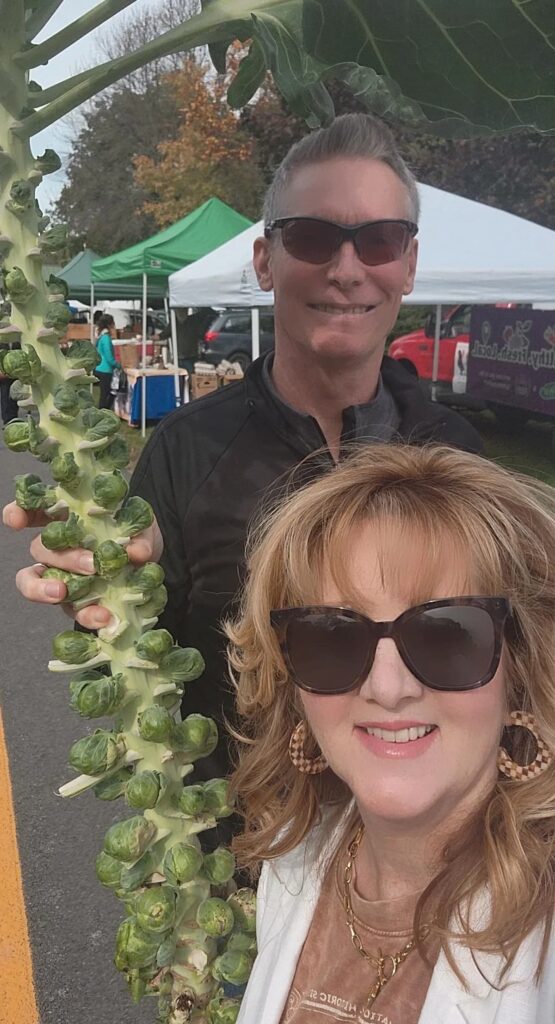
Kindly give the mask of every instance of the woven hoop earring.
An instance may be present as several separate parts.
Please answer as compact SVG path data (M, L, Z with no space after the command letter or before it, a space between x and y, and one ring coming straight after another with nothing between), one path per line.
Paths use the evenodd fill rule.
M307 736L307 722L301 721L292 732L289 744L289 756L294 767L302 774L318 774L324 771L328 767L326 759L321 753L317 756L310 758L306 756L304 747Z
M526 765L521 765L512 759L504 747L500 746L498 754L497 765L500 772L511 780L524 781L534 778L543 773L552 763L552 755L548 747L539 734L534 716L528 713L514 710L510 715L510 725L520 726L528 730L534 737L537 747L535 759Z

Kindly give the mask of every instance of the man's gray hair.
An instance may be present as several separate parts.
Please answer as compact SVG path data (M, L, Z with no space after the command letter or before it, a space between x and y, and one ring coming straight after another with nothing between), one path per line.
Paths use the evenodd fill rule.
M278 217L295 213L283 209L283 197L295 171L303 167L338 157L360 157L382 161L392 169L406 188L409 199L409 217L418 224L420 205L416 179L400 155L392 133L385 123L369 114L350 113L336 117L329 126L309 133L292 146L277 169L265 197L263 208L263 216L265 226Z

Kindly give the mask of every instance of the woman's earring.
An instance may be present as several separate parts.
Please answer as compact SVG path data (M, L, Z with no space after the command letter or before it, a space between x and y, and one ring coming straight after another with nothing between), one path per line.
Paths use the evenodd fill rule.
M324 771L328 766L326 759L321 753L317 756L310 758L306 756L304 747L307 736L307 725L306 721L301 721L292 732L289 744L289 756L295 768L302 774L318 774Z
M536 743L536 754L533 760L527 764L521 765L512 759L503 746L499 748L497 763L499 771L508 778L517 781L523 781L531 779L543 773L552 764L552 754L540 735L533 715L520 711L513 711L510 715L510 721L509 726L518 726L524 728L532 734Z

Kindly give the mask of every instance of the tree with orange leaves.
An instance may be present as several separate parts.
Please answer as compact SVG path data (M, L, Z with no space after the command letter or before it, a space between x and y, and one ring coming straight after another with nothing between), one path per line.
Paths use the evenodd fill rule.
M216 196L246 216L257 219L264 182L256 158L254 141L242 128L236 115L226 103L228 76L215 76L207 65L189 56L181 69L167 77L179 112L179 127L175 138L158 144L158 157L137 156L134 161L136 184L150 195L142 208L143 213L151 214L161 229L190 212L212 196ZM232 52L231 63L236 59Z

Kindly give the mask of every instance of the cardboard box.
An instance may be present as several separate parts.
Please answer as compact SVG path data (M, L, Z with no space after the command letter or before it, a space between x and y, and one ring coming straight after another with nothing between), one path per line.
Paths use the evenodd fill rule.
M224 385L237 382L243 379L243 375L241 375L234 373L225 373L220 379L221 384Z
M200 373L193 373L190 377L190 391L191 399L195 399L218 389L218 378L216 374Z
M140 363L140 346L136 343L128 343L115 346L115 353L123 369L138 368Z
M75 324L69 323L65 334L61 340L62 343L71 342L75 340L90 340L90 324Z

